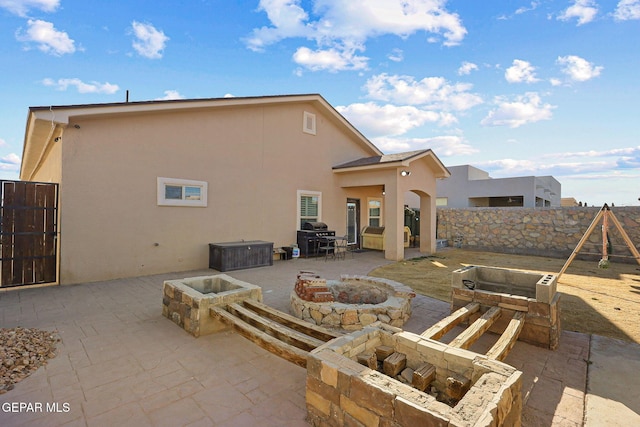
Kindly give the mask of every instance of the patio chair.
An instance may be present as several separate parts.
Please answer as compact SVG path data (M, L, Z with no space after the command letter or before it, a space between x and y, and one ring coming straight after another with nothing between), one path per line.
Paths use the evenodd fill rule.
M335 241L334 250L334 257L339 258L345 259L348 252L351 252L353 258L353 251L351 251L348 242L348 236L344 235L346 236L337 237Z
M335 241L333 237L328 236L318 237L318 244L317 248L316 261L323 253L325 261L326 261L330 255L335 258Z

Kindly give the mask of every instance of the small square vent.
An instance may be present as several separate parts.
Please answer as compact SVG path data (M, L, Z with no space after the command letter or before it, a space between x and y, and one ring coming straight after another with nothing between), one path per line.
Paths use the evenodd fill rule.
M316 115L305 111L303 117L303 132L309 134L316 135Z

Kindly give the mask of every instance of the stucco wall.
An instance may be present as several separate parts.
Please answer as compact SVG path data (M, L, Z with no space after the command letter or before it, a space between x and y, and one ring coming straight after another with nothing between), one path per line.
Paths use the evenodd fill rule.
M562 258L568 258L599 212L600 208L574 207L560 207L556 208L463 208L459 209L437 208L437 238L447 239L452 247L457 235L461 235L463 248L495 252L550 256ZM610 210L619 221L636 248L640 248L640 207L615 207ZM600 221L580 252L580 258L584 258L583 253L594 252L602 254L602 236ZM614 255L632 255L613 223L609 220L609 233ZM631 258L618 258L619 261L634 262Z
M372 154L349 134L325 117L311 103L275 107L269 106L183 113L164 113L72 119L80 127L69 126L62 137L60 282L64 284L204 268L208 268L208 243L244 240L273 241L276 247L296 243L297 190L322 191L322 219L339 234L345 234L347 191L338 187L331 166ZM204 181L208 182L208 206L204 208L157 206L157 177L164 177ZM317 136L302 133L303 110L317 114ZM46 162L57 163L60 159L51 157Z
M48 160L44 161L29 180L31 181L48 182L61 183L61 170L62 148L63 142L59 140L60 141L52 141L45 151L44 158Z

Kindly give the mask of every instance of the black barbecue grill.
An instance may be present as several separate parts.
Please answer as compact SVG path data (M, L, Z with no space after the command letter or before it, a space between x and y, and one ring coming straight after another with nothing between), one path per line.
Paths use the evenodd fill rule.
M297 230L297 243L300 250L300 256L305 257L316 256L319 242L322 237L329 236L335 236L335 231L329 230L327 225L322 222L304 222L301 230Z
M307 230L318 231L324 231L328 230L328 227L326 223L320 222L304 222L302 228L302 230L309 231Z

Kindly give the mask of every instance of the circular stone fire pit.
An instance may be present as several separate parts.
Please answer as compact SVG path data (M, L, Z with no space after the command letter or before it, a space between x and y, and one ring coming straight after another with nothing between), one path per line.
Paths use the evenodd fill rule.
M412 289L402 284L391 280L366 276L344 275L338 280L325 280L315 276L311 279L313 283L308 286L300 284L301 280L299 275L298 283L291 294L291 310L294 316L320 326L353 330L358 330L365 326L378 321L397 327L404 325L411 315L411 299L416 295Z

